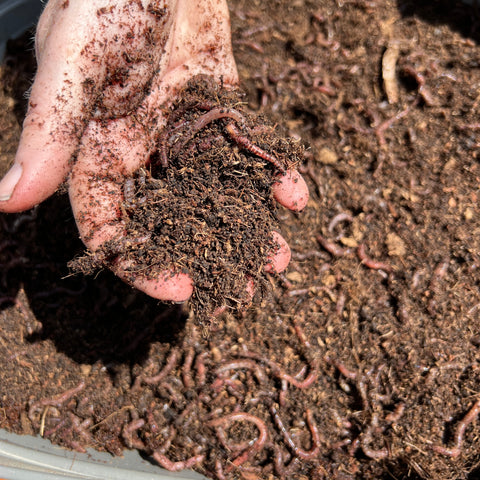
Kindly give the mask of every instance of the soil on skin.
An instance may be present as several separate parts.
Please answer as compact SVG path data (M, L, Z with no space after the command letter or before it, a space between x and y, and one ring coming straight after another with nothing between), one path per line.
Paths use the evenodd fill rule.
M285 140L261 119L242 112L242 96L239 92L229 91L213 83L213 79L200 77L192 80L181 92L179 100L170 107L166 126L158 141L159 149L153 152L150 162L124 184L125 201L123 207L127 235L122 242L111 241L97 251L76 259L68 264L76 272L93 273L101 266L113 265L120 259L134 266L125 269L132 278L156 278L159 272L188 273L195 286L190 304L196 320L207 327L208 323L215 320L214 313L223 308L234 310L245 307L252 300L246 286L252 281L259 292L266 283L264 267L278 248L272 237L272 231L279 226L275 216L275 202L271 193L271 186L279 172L296 166L303 157L303 150L297 142ZM277 166L261 157L262 151L255 155L235 140L238 136L247 140L278 162ZM234 136L228 135L228 129L233 126Z
M267 115L308 146L301 170L310 186L311 200L300 216L281 208L277 214L280 230L292 247L293 259L286 274L269 278L272 294L254 303L244 314L227 311L205 338L194 317L178 306L165 306L131 289L105 270L94 277L69 276L67 261L82 252L66 196L59 194L28 213L0 216L0 427L17 433L40 434L58 444L81 451L90 447L120 455L125 448L138 448L167 468L189 467L217 479L294 479L381 480L407 479L474 480L480 476L480 323L480 286L479 147L480 23L477 9L456 1L273 1L231 0L234 50L250 111ZM19 56L26 44L12 46L2 69L0 132L0 173L4 173L13 157L20 130L22 94L31 78L31 65Z

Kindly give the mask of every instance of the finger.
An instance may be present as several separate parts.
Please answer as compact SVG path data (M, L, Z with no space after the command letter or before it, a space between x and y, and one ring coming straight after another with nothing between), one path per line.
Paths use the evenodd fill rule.
M83 138L77 161L73 168L69 184L69 190L72 208L82 240L92 252L106 242L112 240L120 242L125 238L125 222L122 217L121 206L123 199L123 187L124 177L130 174L144 164L149 152L148 136L141 125L132 120L120 120L116 122L90 122ZM165 301L181 302L187 300L193 292L193 284L189 275L167 271L158 271L155 279L139 278L134 275L132 265L120 260L111 268L119 277L152 297Z
M129 278L130 274L126 275L124 271L120 265L119 270L115 270L115 274L120 278L133 286L137 289L158 300L178 303L182 303L188 300L191 296L193 292L193 283L191 278L187 274L181 273L176 273L166 270L158 272L155 280L151 280L142 278L136 278L132 283Z
M271 272L280 273L286 269L290 261L291 257L291 251L289 246L285 239L277 232L273 231L272 234L271 233L274 245L277 245L274 254L268 257L267 262L265 266L265 272Z
M38 69L30 96L28 110L14 164L0 185L0 210L8 212L25 210L42 201L53 193L65 178L68 171L68 163L78 143L78 136L81 131L85 115L88 110L91 99L84 93L79 71L75 64L75 56L71 49L79 42L73 43L71 26L67 25L65 19L66 13L60 10L55 17L55 28L44 35ZM41 18L39 26L51 24L52 8L48 5ZM84 35L81 24L75 32L76 37Z
M119 117L128 114L143 101L149 83L157 70L172 23L173 9L167 8L159 13L153 7L145 9L141 3L128 0L90 0L86 2L79 0L67 2L52 0L47 6L39 21L36 43L38 69L32 89L27 113L14 166L0 186L0 211L20 211L39 203L53 193L69 172L69 162L77 147L85 126L92 115L105 118Z
M284 175L278 176L276 182L273 184L272 189L274 198L281 204L287 208L294 211L301 211L307 204L309 196L308 186L303 178L297 170L288 170Z
M176 7L171 33L167 41L165 48L166 53L161 60L159 69L161 73L154 79L146 105L146 110L153 110L165 102L169 103L174 95L190 79L199 74L212 76L220 83L232 86L238 85L238 74L232 49L229 11L225 0L198 0L194 2L187 0L178 0Z

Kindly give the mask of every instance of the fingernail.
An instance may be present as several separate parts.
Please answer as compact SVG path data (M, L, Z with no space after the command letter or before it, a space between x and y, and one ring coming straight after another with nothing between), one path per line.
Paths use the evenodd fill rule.
M21 177L22 173L22 166L18 163L14 163L13 165L1 181L0 184L0 201L6 201L10 199L17 184Z

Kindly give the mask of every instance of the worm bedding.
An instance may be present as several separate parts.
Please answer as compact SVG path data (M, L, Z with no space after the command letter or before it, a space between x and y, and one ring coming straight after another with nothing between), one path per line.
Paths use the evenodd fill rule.
M231 309L243 307L252 300L247 291L247 283L253 281L258 287L265 286L264 266L278 248L270 233L278 228L271 188L276 176L297 165L304 152L297 142L282 139L264 120L245 113L241 95L235 91L229 91L216 85L208 77L191 80L181 93L180 98L168 111L167 124L158 141L158 148L153 154L148 164L125 182L123 211L127 219L126 238L121 242L111 241L97 252L74 260L71 265L74 270L87 273L97 266L108 265L119 257L134 264L128 274L138 277L154 278L157 271L169 269L190 274L195 286L191 303L197 320L204 323L213 318L214 311L226 306Z
M477 480L480 475L480 285L479 147L480 23L476 8L455 0L326 0L272 1L230 0L234 49L245 97L226 92L225 98L210 97L208 84L186 91L188 102L174 106L165 142L167 153L159 150L146 169L126 184L125 212L136 245L121 254L141 256L168 225L145 205L163 193L175 202L188 201L166 186L184 189L180 170L203 196L198 216L171 211L198 235L202 221L217 235L199 238L195 246L238 269L236 244L230 235L217 240L221 217L208 215L244 201L258 220L260 203L270 215L251 239L278 227L292 248L292 261L284 275L253 274L260 290L266 281L270 292L244 310L228 308L203 335L203 327L187 307L162 305L131 288L104 268L94 276L70 275L66 262L83 251L66 196L59 194L28 213L0 216L0 428L31 435L38 434L61 446L79 451L93 448L121 455L125 448L133 448L170 471L188 467L216 480ZM286 144L276 143L274 131L254 128L264 121L248 117L247 110L266 115L308 146L299 168L310 186L310 201L300 216L281 207L272 210L269 188L278 167L247 150L241 136L283 161ZM0 123L0 173L5 172L16 150L22 117L22 98L32 76L32 63L21 63L25 43L11 48L2 67ZM203 259L197 272L177 257L175 269L187 268L196 278L199 309L209 288L202 269L220 268ZM235 308L244 290L228 284L203 314L224 303ZM226 117L204 123L222 108L238 111L247 121ZM234 199L228 191L209 193L220 177L235 185ZM257 192L249 202L242 196L253 183ZM207 161L209 153L225 152L220 161ZM264 264L264 257L246 265L254 270ZM117 253L104 249L107 264ZM163 262L164 249L157 249L157 262ZM95 269L106 262L98 257ZM186 255L187 263L199 257Z

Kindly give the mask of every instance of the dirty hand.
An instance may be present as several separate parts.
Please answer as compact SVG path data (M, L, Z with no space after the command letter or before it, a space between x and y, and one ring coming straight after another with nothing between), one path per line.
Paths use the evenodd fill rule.
M38 69L31 92L28 110L14 164L0 184L0 211L17 212L30 208L48 198L67 177L72 207L81 237L90 250L94 250L108 240L124 238L124 224L120 213L123 199L122 188L124 179L145 163L155 148L154 139L165 123L160 107L172 102L172 97L188 79L197 74L213 75L227 85L236 85L238 78L231 47L229 18L225 0L169 0L50 0L40 18L36 38ZM193 286L189 275L164 272L155 280L138 279L133 282L135 287L156 298L164 300L184 301L191 295ZM277 200L288 208L301 210L309 196L304 182L297 172L288 172L275 186L274 194ZM276 241L282 246L269 265L270 270L282 271L288 263L291 253L285 240L277 234ZM114 272L124 279L127 265L118 262Z

